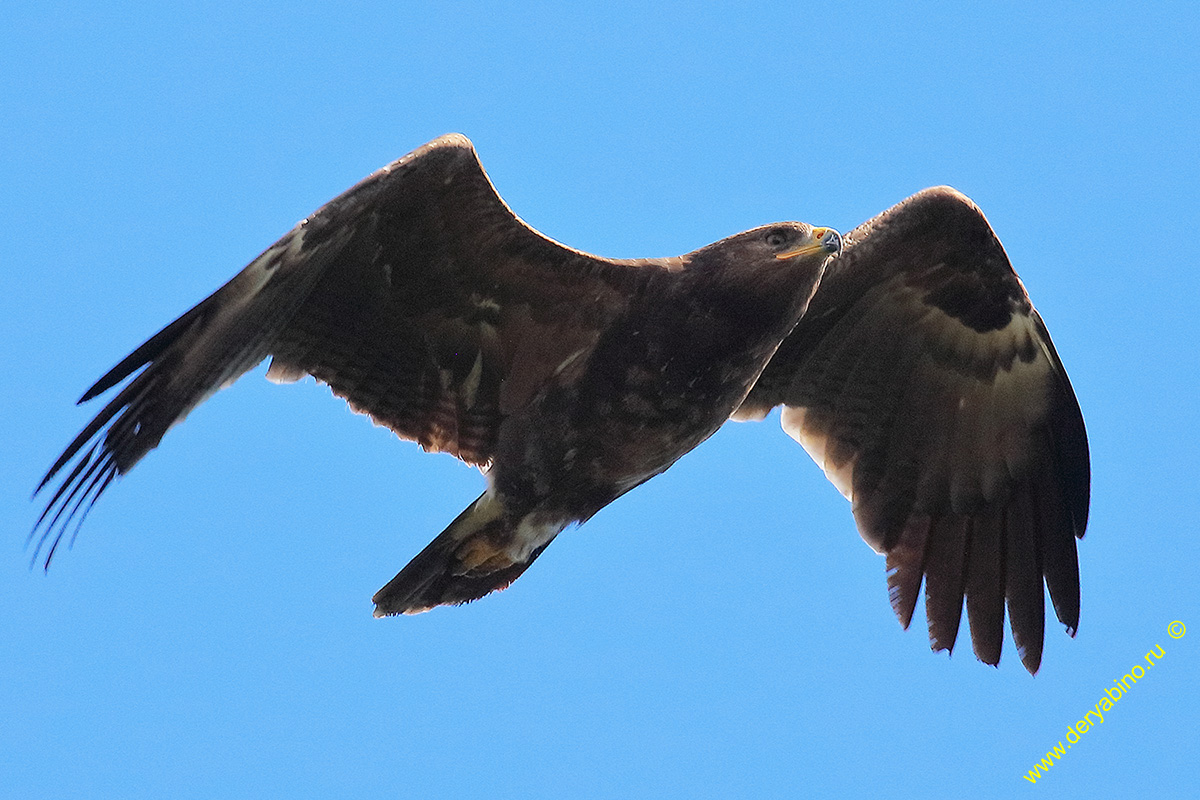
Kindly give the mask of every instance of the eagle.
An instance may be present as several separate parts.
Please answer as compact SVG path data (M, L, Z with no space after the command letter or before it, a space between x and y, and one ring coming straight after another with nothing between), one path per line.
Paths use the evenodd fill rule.
M1040 665L1044 634L1044 580L1058 619L1073 637L1081 610L1076 542L1088 523L1090 468L1086 433L1077 400L1045 326L982 212L949 186L923 190L842 236L831 228L789 221L754 228L677 257L616 260L560 245L527 225L500 199L468 138L447 134L380 169L297 224L222 287L138 347L82 394L80 404L121 387L48 470L37 489L51 496L30 534L47 567L70 525L73 539L94 502L201 402L270 356L267 378L283 383L312 376L373 421L429 451L449 453L485 472L487 489L373 597L377 617L472 601L516 581L557 535L666 469L729 421L760 419L779 406L783 429L801 444L848 500L863 540L885 557L890 604L907 628L923 585L931 647L952 651L965 604L975 655L986 664L999 664L1006 608L1019 657L1032 674Z

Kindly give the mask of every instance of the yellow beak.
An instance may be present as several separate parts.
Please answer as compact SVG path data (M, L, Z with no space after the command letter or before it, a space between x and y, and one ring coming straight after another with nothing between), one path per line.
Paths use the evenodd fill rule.
M816 254L822 252L826 254L840 254L842 247L842 238L835 229L823 227L818 227L812 229L812 241L792 250L776 254L776 259L791 259L799 256Z

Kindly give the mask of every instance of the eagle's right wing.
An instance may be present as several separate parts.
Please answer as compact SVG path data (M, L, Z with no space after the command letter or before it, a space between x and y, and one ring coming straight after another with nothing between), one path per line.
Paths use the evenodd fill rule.
M1033 673L1040 663L1044 627L1043 578L1059 618L1073 635L1079 620L1079 582L1075 540L1085 533L1089 501L1089 457L1084 423L1073 391L1045 327L985 218L967 198L944 186L915 195L849 233L843 254L831 261L806 314L769 363L734 418L756 418L783 404L783 428L801 443L850 501L862 538L887 557L888 583L894 610L907 627L924 577L927 618L933 649L953 648L965 599L975 652L986 664L999 662L1005 606L1023 664Z

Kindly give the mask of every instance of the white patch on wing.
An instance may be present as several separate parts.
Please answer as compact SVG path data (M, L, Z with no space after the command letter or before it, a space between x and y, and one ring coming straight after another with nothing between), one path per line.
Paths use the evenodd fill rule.
M1002 500L1029 471L1031 457L1041 448L1037 430L1045 421L1053 391L1053 363L1031 317L1017 312L1004 328L980 334L935 308L925 307L912 336L921 336L926 343L912 370L889 387L897 396L895 428L875 438L878 442L921 446L920 478L915 488L918 508L924 499L950 503L955 512L968 513L980 503ZM808 422L806 407L784 406L781 427L805 449L843 496L854 503L853 473L859 453L829 439L862 420L828 418L830 408L861 409L861 402L832 396L823 401L820 428ZM902 302L920 302L914 293L900 292ZM898 463L906 454L887 452L888 461ZM974 373L995 368L994 376L980 378ZM1033 360L1025 363L1016 354L1034 352Z
M740 405L733 413L730 417L730 420L736 422L754 422L763 420L770 412L770 408L757 407L749 408L744 405Z
M297 382L307 376L307 372L299 367L283 362L277 357L272 359L265 377L270 381L277 384L284 384Z
M267 284L275 274L276 268L286 261L296 257L302 248L306 232L302 222L248 265L238 277L247 282L239 288L242 302L249 300Z
M784 406L781 416L781 425L784 431L801 445L818 466L824 471L830 481L846 499L853 502L852 480L853 460L839 467L827 463L827 455L828 437L807 429L804 424L807 409L800 407Z
M990 381L942 369L951 379L951 390L958 394L953 434L945 453L947 473L950 477L952 501L958 510L958 500L977 493L990 500L1002 492L1007 481L1022 478L1028 469L1033 431L1046 417L1052 392L1053 366L1031 318L1017 313L1004 329L980 334L956 324L956 354L969 361L990 363L1007 361L1015 352L1026 351L1033 343L1034 359L1029 363L1013 357L1009 368L999 368Z

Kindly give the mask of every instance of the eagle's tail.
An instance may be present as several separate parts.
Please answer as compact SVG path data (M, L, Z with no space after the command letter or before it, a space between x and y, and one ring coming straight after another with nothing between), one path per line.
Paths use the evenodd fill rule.
M466 603L505 588L515 581L567 525L571 520L549 519L536 512L521 516L508 513L502 502L489 491L480 496L373 597L375 617L419 613L440 605Z

